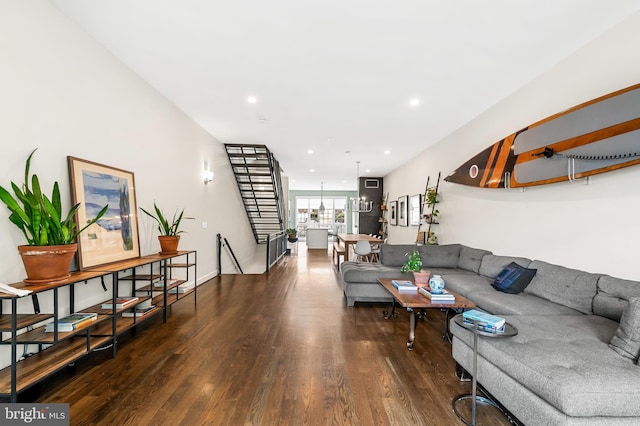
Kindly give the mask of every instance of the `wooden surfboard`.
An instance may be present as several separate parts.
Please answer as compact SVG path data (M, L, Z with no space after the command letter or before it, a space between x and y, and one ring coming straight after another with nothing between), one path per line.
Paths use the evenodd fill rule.
M446 177L445 181L483 188L513 188L547 184L577 179L635 165L640 163L640 83L579 105L539 121L502 139L467 161Z

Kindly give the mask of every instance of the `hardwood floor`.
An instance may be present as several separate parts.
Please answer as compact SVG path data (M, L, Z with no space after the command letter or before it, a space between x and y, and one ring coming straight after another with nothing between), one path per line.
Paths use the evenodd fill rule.
M118 356L111 359L109 350L93 354L72 368L37 386L24 397L35 402L68 402L71 407L71 424L138 425L463 425L452 410L451 401L457 394L470 392L470 382L459 382L455 375L450 344L442 339L444 332L444 315L436 311L418 325L414 351L407 351L408 313L399 308L397 318L384 320L381 311L389 305L359 304L352 308L346 307L337 270L332 264L330 252L302 249L300 253L285 257L268 275L223 275L199 287L197 307L191 297L173 306L166 324L162 324L161 314L133 334L119 338ZM509 424L505 417L478 417L479 425Z

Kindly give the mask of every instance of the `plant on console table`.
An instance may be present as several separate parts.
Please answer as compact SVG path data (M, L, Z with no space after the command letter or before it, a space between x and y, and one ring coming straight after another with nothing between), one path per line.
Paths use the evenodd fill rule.
M430 271L422 269L422 261L419 254L417 250L414 249L412 252L404 254L408 260L402 265L401 270L402 273L413 272L415 282L419 285L427 285L429 281L430 275Z
M140 210L156 221L158 224L158 229L160 233L158 237L161 248L160 254L175 254L178 250L180 235L178 235L184 231L178 230L183 217L184 209L178 214L177 208L170 222L168 216L166 216L162 210L154 203L155 215L141 207Z
M0 199L8 208L10 212L9 220L20 229L27 241L27 245L17 246L28 277L23 281L28 284L46 284L61 281L70 276L70 266L77 249L76 237L91 225L98 221L107 212L108 206L102 208L95 218L89 220L80 230L75 221L75 214L81 204L74 205L63 217L58 182L54 182L51 199L42 192L39 177L35 174L29 176L31 160L36 150L35 148L26 160L25 168L24 183L21 187L11 181L11 186L15 197L4 188L0 186Z

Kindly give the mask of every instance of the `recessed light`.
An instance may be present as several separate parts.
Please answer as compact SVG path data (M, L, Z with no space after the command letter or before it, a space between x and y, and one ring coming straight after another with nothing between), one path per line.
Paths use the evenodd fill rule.
M308 154L312 154L315 152L311 149L308 149L307 152Z
M390 154L391 151L389 150L385 150L384 153L385 154L387 155Z
M366 173L370 173L370 169L366 169L365 171Z
M414 107L419 105L420 104L420 100L417 98L413 98L412 100L411 98L410 105Z
M251 96L247 98L247 102L253 104L255 104L257 102L257 98L252 96Z
M316 171L314 169L310 169L310 172L313 173Z

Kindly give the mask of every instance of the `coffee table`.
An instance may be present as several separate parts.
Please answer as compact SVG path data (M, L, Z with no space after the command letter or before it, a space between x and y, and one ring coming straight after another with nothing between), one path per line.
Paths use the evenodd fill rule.
M451 311L459 313L467 309L475 308L475 304L471 301L456 293L450 290L447 290L455 296L455 301L452 303L432 303L430 299L419 293L400 292L394 287L390 278L382 278L377 280L393 297L392 307L391 312L383 311L384 318L387 319L395 315L395 309L396 303L405 308L410 314L410 320L409 337L407 343L407 349L412 351L415 339L416 319L415 309L422 311L418 318L422 318L422 313L426 309L446 309L445 330L445 337L449 339L449 314ZM399 280L406 280L403 278L395 278Z

